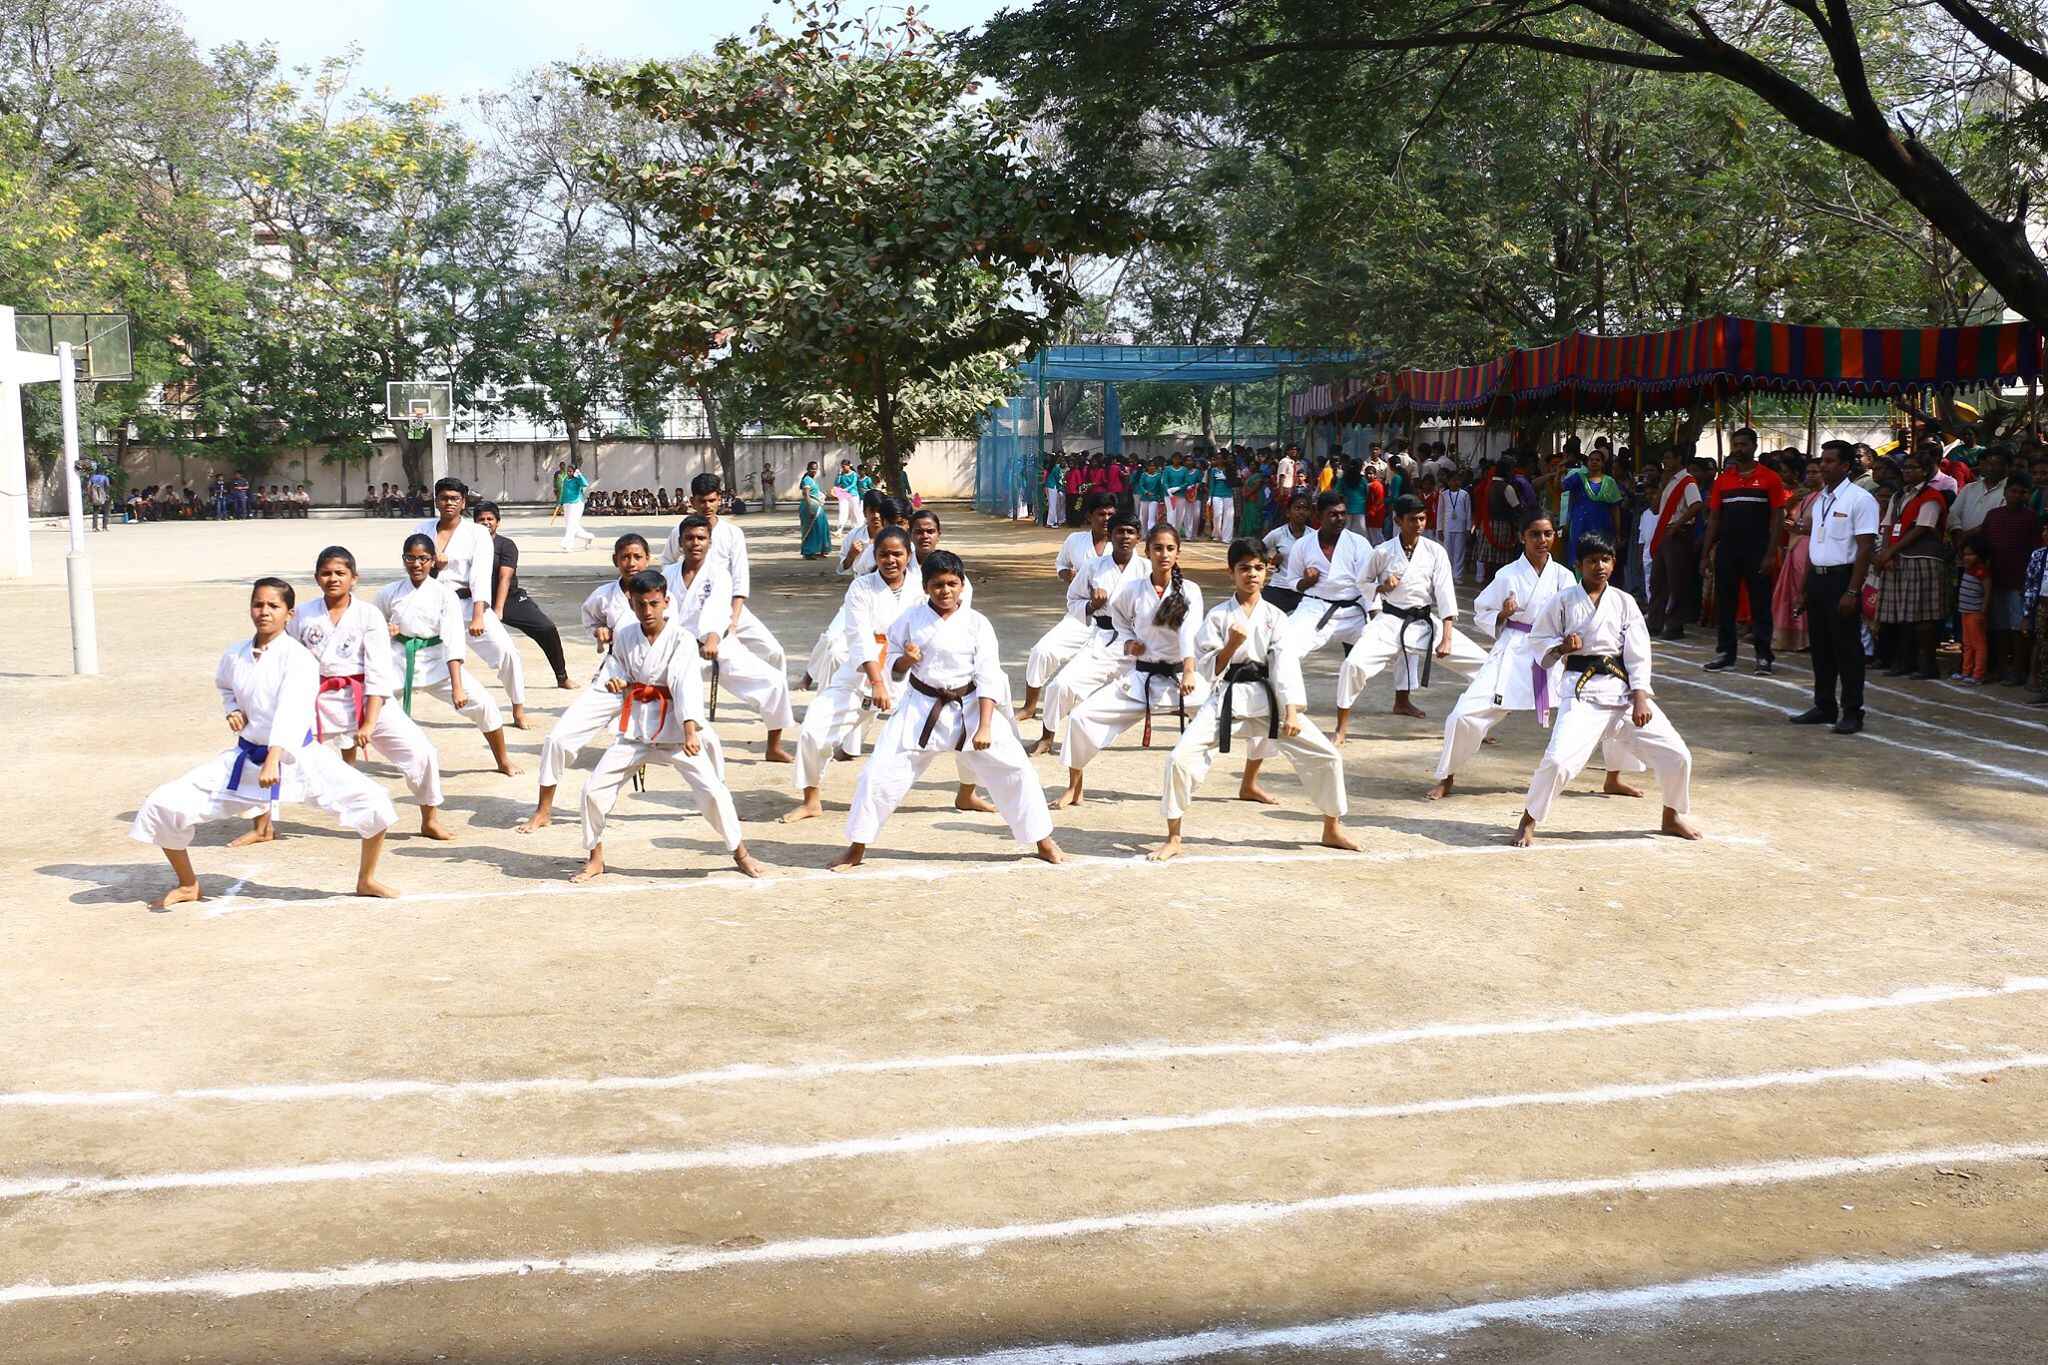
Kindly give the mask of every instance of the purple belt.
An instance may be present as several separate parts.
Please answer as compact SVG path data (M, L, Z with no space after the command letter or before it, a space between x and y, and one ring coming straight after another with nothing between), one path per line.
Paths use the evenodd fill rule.
M1531 659L1531 680L1533 697L1539 725L1549 726L1553 707L1549 693L1548 672L1539 659ZM1531 634L1532 624L1511 619L1504 624L1504 629L1526 634Z

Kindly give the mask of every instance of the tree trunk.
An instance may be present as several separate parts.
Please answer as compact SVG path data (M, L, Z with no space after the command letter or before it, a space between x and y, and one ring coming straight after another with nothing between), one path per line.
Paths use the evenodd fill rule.
M878 395L876 402L877 420L881 443L880 455L886 483L897 496L908 496L910 490L905 475L894 426L895 406L893 393L885 391Z
M413 438L404 424L400 424L396 433L402 467L408 487L425 486L431 490L431 438Z
M723 483L727 491L737 495L738 477L735 454L735 434L723 429L718 405L708 388L700 386L694 391L705 413L707 429L718 459Z
M1204 440L1213 444L1213 389L1205 386L1199 390L1198 406L1201 434Z

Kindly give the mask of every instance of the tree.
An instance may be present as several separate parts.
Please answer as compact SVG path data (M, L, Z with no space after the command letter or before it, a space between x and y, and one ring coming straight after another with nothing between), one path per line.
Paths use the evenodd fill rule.
M910 12L895 20L841 18L836 3L799 3L792 34L758 27L748 41L725 40L707 60L580 72L587 87L614 106L688 135L688 150L658 144L650 157L597 156L607 184L634 204L655 245L637 261L605 272L602 288L615 326L631 343L681 368L730 346L722 365L742 366L801 410L866 409L889 478L900 481L911 393L948 382L963 363L1045 342L1078 299L1066 260L1142 242L1151 225L1104 199L1076 196L1062 174L1022 146L1024 127L1005 101L984 97L972 75L945 59L929 29Z

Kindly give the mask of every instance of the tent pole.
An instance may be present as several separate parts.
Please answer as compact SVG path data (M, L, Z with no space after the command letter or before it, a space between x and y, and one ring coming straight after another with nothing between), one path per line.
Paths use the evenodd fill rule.
M1725 462L1723 419L1723 401L1718 378L1714 383L1715 424L1716 446L1716 461L1717 467Z
M1818 390L1810 396L1806 455L1809 460L1817 458L1818 450L1817 406L1818 402Z

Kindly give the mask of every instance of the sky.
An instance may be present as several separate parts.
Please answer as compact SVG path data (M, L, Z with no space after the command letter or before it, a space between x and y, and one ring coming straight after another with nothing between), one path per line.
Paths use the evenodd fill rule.
M432 92L452 101L503 87L522 70L579 56L662 57L705 51L719 37L748 30L771 6L759 0L174 0L202 53L232 41L275 43L286 68L339 54L352 43L362 48L356 83L403 97ZM943 29L976 26L1004 6L999 0L935 0L919 7L928 21ZM1010 7L1023 8L1027 0L1012 0Z

